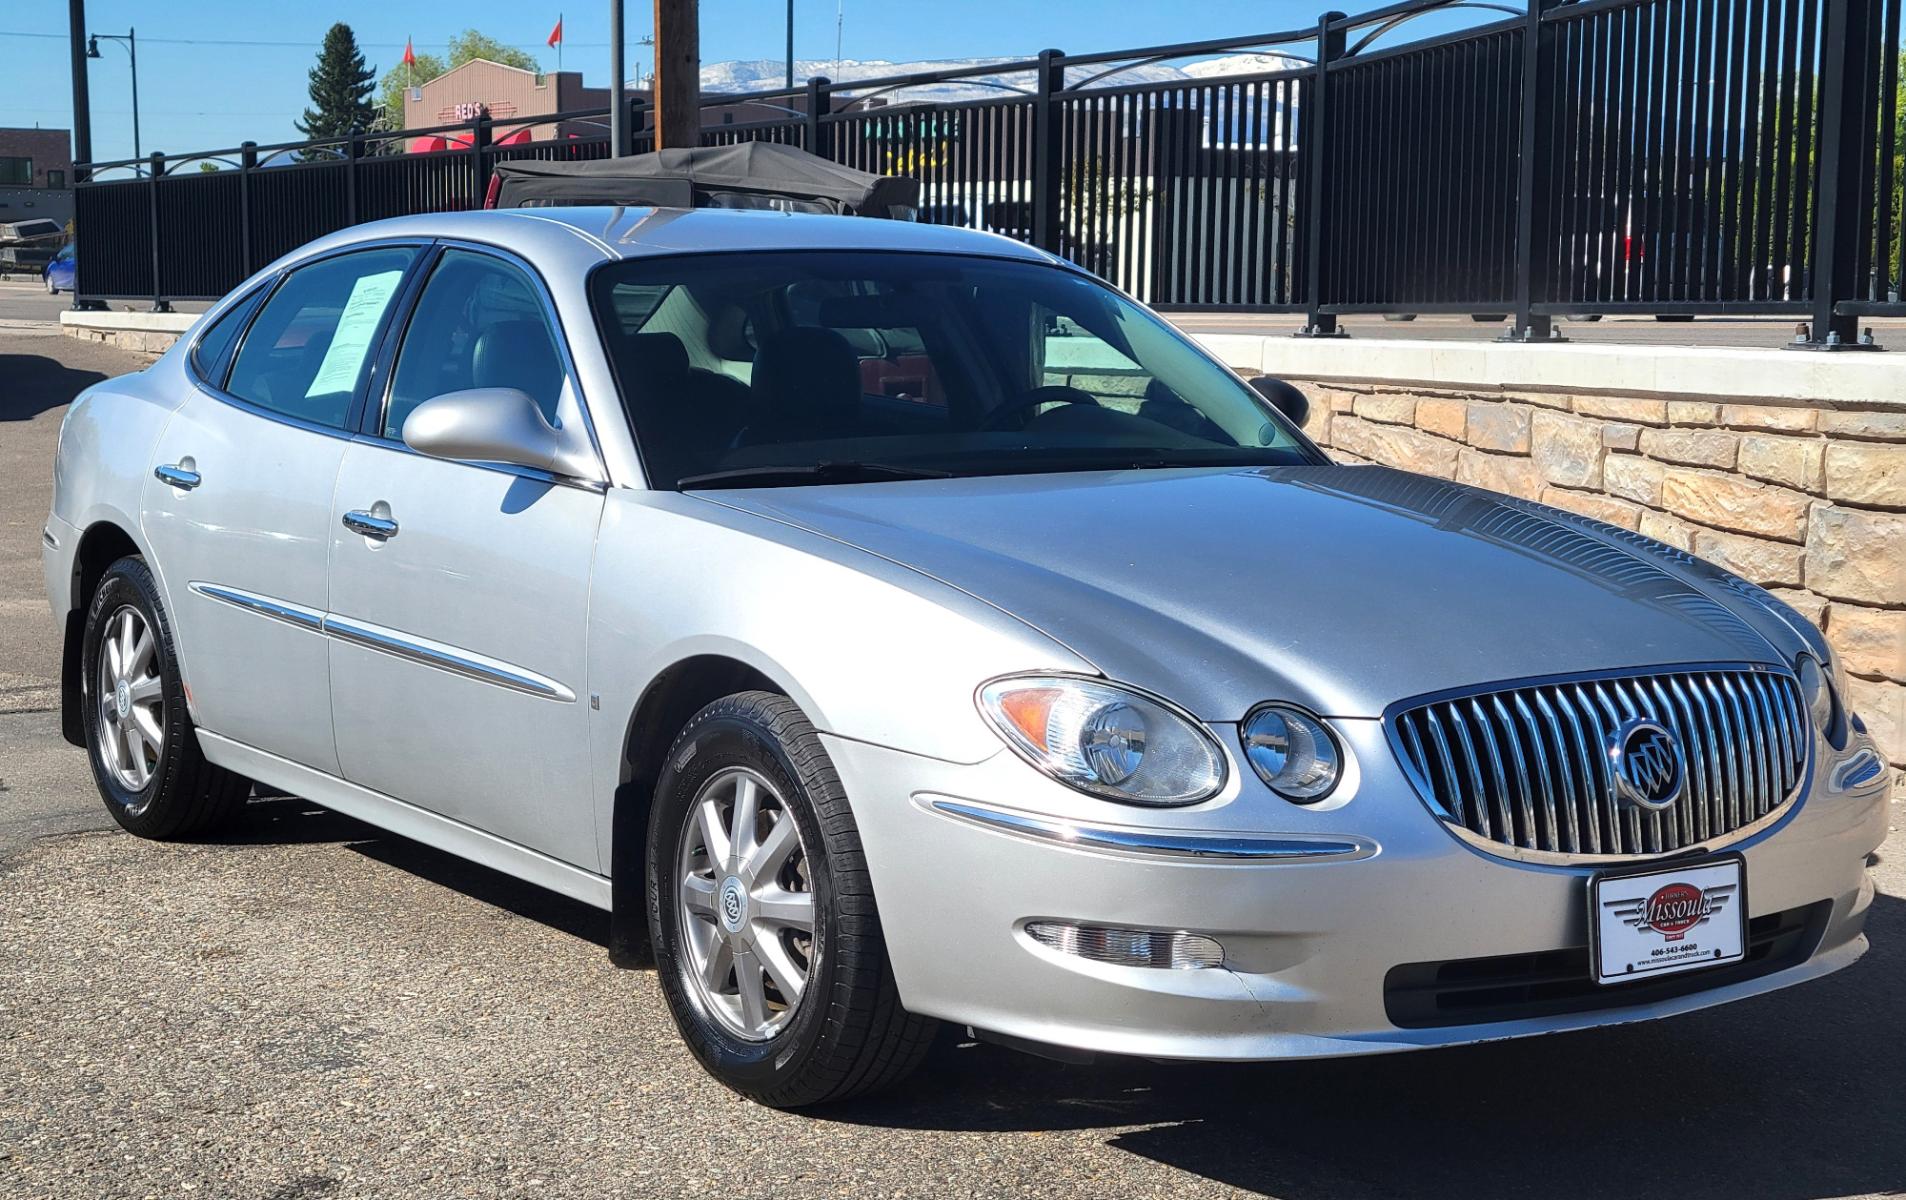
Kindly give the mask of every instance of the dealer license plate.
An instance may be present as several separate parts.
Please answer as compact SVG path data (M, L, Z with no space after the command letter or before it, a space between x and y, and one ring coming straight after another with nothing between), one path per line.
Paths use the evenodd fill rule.
M1746 902L1743 860L1737 856L1702 859L1693 864L1634 872L1604 873L1591 877L1589 887L1592 958L1597 983L1615 984L1741 961L1746 954Z

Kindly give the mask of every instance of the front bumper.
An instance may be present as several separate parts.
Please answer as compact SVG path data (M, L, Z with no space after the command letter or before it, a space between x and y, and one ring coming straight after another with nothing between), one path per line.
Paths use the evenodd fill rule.
M1717 969L1712 985L1638 1003L1611 986L1607 1006L1524 1018L1405 1028L1391 1021L1385 981L1395 967L1587 947L1586 867L1518 864L1466 846L1445 830L1402 775L1376 721L1338 722L1361 771L1322 812L1286 804L1235 767L1226 793L1196 808L1147 812L1085 798L1047 780L1007 752L975 765L950 764L830 736L824 739L854 804L901 998L909 1010L1034 1043L1155 1058L1229 1060L1340 1056L1473 1042L1656 1018L1758 994L1824 975L1854 962L1867 948L1861 929L1873 896L1865 859L1885 836L1886 783L1830 792L1827 778L1865 739L1836 755L1820 745L1809 785L1781 822L1730 848L1745 855L1751 918L1815 906L1803 958L1752 979ZM1105 964L1054 951L1032 940L1023 927L1038 919L1207 934L1225 947L1222 969L1170 970ZM1067 844L1030 825L1122 826L1143 842L1276 830L1294 845L1335 846L1345 853L1314 857L1208 858L1121 847L1117 839ZM980 809L1030 815L1029 827L1015 830L971 818Z

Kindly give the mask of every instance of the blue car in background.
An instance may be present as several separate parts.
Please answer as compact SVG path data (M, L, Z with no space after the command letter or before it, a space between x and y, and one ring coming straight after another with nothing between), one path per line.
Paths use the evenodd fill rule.
M46 289L51 294L74 291L76 287L76 249L74 243L69 243L60 249L48 263L43 273Z

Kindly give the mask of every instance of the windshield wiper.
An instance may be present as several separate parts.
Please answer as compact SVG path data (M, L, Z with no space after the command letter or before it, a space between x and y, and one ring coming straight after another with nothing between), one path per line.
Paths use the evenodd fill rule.
M851 460L837 460L795 465L774 465L730 469L687 476L678 480L677 489L759 486L774 486L890 480L944 479L953 477L953 472L940 469Z

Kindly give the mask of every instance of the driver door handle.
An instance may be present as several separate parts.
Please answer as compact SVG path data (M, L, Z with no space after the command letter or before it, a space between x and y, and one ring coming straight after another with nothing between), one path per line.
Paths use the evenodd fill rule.
M362 535L380 540L388 540L399 532L398 523L394 520L375 516L368 512L360 510L350 510L343 515L342 522L346 528Z
M154 477L173 487L189 491L199 486L202 480L200 474L194 470L190 470L178 465L161 465L154 468Z

